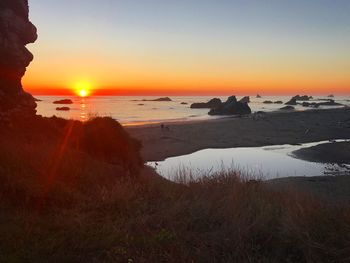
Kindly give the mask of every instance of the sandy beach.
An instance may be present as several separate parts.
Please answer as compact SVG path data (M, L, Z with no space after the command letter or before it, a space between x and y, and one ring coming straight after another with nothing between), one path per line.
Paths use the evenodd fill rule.
M156 125L129 127L127 129L130 134L142 141L143 145L142 155L145 161L159 161L169 157L187 154L206 148L256 147L260 146L304 143L335 139L346 139L350 138L350 108L343 108L339 109L317 110L311 110L300 112L281 112L267 113L257 116L253 115L248 117L236 118L226 118L206 121L174 123L165 124L169 129L161 129L160 125Z
M164 124L170 129L161 129L159 125L128 127L128 131L134 136L142 141L143 145L142 155L145 161L160 161L169 157L187 154L207 148L255 147L271 145L295 144L340 139L350 139L350 108L315 110L300 112L281 112L267 113L257 118L253 116L241 118L228 118L205 121ZM266 181L265 185L279 191L295 191L333 202L347 202L350 198L349 188L350 184L349 176L294 177L280 178ZM313 162L330 163L350 163L350 142L342 142L306 148L294 153L297 158Z

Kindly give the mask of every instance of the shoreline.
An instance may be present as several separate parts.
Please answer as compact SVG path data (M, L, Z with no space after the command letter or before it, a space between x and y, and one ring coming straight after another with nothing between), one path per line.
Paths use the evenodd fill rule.
M224 119L236 119L245 118L245 116L241 117L237 115L225 115L219 116L221 115L213 116L207 115L206 117L202 116L199 118L193 118L187 117L171 119L142 121L126 122L120 122L121 125L126 128L131 127L141 127L139 128L158 126L162 124L166 125L179 124L184 124L202 122L212 121ZM350 108L347 106L340 107L334 107L326 109L325 108L321 109L313 109L307 108L303 110L286 111L282 110L276 110L263 112L262 114L267 114L271 115L271 114L299 112L316 111L339 110L339 109ZM255 114L260 114L254 111L251 116Z
M152 161L160 161L167 158L191 153L208 148L260 147L273 145L306 143L334 139L350 139L350 107L346 107L338 109L329 109L286 112L281 111L262 114L258 117L252 115L240 118L238 117L226 117L210 120L201 120L189 122L162 122L169 127L169 130L161 129L159 124L146 125L140 126L128 126L124 128L134 137L142 141L143 145L142 154L145 162Z

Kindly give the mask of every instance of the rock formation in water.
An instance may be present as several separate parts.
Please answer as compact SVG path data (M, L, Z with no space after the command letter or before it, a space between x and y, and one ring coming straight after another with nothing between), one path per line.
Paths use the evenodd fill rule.
M208 101L209 102L193 103L190 107L190 108L195 109L203 109L207 108L210 109L219 107L222 103L221 99L217 98L214 98Z
M242 98L239 102L244 103L250 103L250 97L248 96L246 96Z
M251 109L248 105L248 103L244 102L237 101L236 96L232 96L228 98L226 102L222 103L219 107L214 108L210 110L209 115L244 115L251 114Z
M294 106L297 105L297 101L294 96L290 101L286 102L285 105L290 105Z
M296 110L295 109L294 107L289 105L290 106L286 106L279 109L281 110L288 111Z
M56 110L59 111L70 111L70 108L68 107L57 107Z
M28 0L1 0L0 3L0 119L16 115L22 116L27 115L34 115L36 112L36 104L34 98L23 90L21 80L25 72L27 67L33 59L33 55L29 52L25 46L29 43L33 43L37 38L37 32L35 27L29 20L28 15L29 13Z
M306 95L300 96L301 95L297 95L293 97L295 100L300 101L308 101L314 98L311 96Z
M171 98L167 97L160 97L162 98L152 99L144 99L141 101L147 101L162 102L170 102L172 101Z
M61 99L63 100L58 100L53 102L53 104L64 104L62 105L67 104L65 105L73 104L73 101L70 99Z
M267 100L262 103L264 104L273 104L273 101L269 100Z

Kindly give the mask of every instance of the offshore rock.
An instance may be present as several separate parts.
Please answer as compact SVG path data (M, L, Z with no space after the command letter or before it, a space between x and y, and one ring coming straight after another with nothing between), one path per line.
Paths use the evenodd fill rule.
M204 108L212 109L220 106L222 103L221 99L217 98L214 98L208 101L209 102L193 103L190 107L190 108L195 109L206 109Z
M237 101L236 96L232 96L227 99L227 101L216 108L211 109L209 113L207 114L212 115L247 115L252 113L251 109L248 105L248 103L244 102Z
M29 43L33 43L37 38L37 34L35 26L30 22L28 17L29 11L28 4L28 0L1 0L0 3L0 121L4 118L11 118L11 116L35 115L36 111L36 104L34 98L23 90L21 80L26 71L26 68L33 59L33 55L24 47Z
M246 103L250 103L250 97L248 96L246 96L242 98L239 102Z
M73 101L70 99L61 99L63 100L58 100L53 102L53 104L64 104L62 105L66 104L68 105L69 104L73 104Z

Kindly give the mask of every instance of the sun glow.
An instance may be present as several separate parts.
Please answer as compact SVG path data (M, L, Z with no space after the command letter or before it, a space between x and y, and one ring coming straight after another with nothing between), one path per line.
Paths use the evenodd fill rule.
M76 94L81 97L86 97L90 95L91 93L91 84L87 82L79 82L74 85L74 89Z

